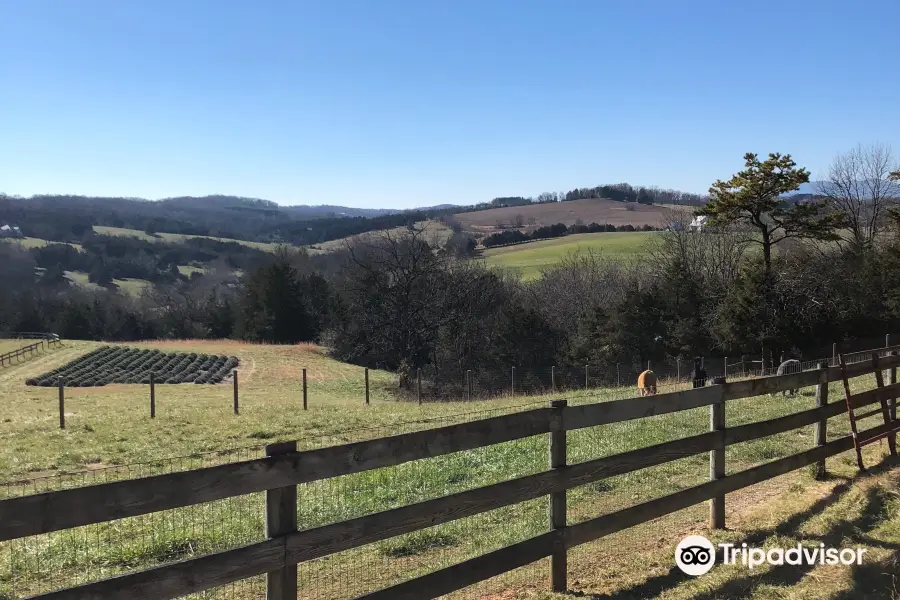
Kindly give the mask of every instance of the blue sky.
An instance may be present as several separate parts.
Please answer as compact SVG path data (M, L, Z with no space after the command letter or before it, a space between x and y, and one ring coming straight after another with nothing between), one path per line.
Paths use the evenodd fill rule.
M395 208L444 203L471 203L507 195L527 195L620 181L700 192L741 168L743 152L786 152L818 175L836 154L860 142L887 141L900 153L900 4L897 0L744 2L731 1L325 0L319 2L200 0L0 0L0 191L10 194L67 193L155 198L220 193L265 198L285 204L329 204Z

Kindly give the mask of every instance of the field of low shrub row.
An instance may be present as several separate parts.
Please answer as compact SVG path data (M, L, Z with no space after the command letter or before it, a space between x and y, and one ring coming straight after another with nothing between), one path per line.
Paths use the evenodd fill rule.
M35 378L26 380L26 385L51 386L57 385L58 377L63 377L65 385L71 387L83 387L102 386L113 383L134 384L149 384L152 372L157 383L175 384L180 383L212 384L219 383L240 363L236 357L190 353L166 353L156 349L142 349L117 346L103 346L61 367Z

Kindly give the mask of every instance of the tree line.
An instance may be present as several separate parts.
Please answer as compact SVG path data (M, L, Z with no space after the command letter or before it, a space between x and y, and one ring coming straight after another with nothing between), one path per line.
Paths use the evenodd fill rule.
M566 192L544 192L535 197L523 197L519 196L495 198L489 203L478 204L475 208L480 209L571 201L583 199L608 199L613 201L646 204L663 204L700 206L706 202L707 196L670 189L663 189L656 187L633 186L627 183L601 185L593 187L575 188Z
M58 242L81 243L98 226L133 229L152 235L163 233L217 237L259 242L313 245L364 233L407 225L454 214L500 207L564 201L585 198L607 198L619 201L652 204L698 204L703 197L672 190L615 184L557 192L546 192L534 197L503 197L471 206L446 206L400 211L323 206L280 206L270 201L226 196L212 196L200 198L175 198L153 201L131 198L109 198L66 195L37 195L27 198L0 195L0 224L18 225L25 236Z
M592 373L613 373L616 363L636 366L698 356L766 356L771 364L782 357L816 358L835 341L872 337L900 331L900 242L896 196L886 196L879 219L869 229L854 231L852 216L834 200L786 202L782 196L808 180L809 174L788 155L774 154L764 158L748 153L743 170L711 186L709 203L698 211L710 217L704 232L692 232L685 225L696 215L692 209L672 211L668 228L654 237L645 253L632 260L586 252L570 254L535 281L522 281L512 272L489 268L480 260L465 258L465 241L436 243L426 229L414 226L357 240L332 253L313 256L283 247L235 281L212 269L208 275L158 285L138 298L80 290L34 276L35 255L10 244L0 244L0 275L6 283L0 292L0 329L56 332L67 338L126 340L154 338L225 337L280 343L312 341L325 345L337 360L395 371L408 389L421 368L427 389L438 394L459 392L467 369L482 378L497 374L505 377L513 365L521 375L589 365ZM890 184L893 167L884 176Z
M645 225L636 227L630 224L617 226L610 224L599 224L593 222L589 224L577 223L567 227L564 223L538 227L529 232L525 232L517 229L506 230L489 235L482 240L482 244L485 248L537 240L561 237L574 234L591 233L616 232L655 231L656 227Z

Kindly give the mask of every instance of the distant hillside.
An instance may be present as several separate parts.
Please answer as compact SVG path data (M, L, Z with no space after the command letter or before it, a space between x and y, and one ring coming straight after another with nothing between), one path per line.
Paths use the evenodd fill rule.
M0 195L0 222L19 226L25 236L48 240L78 243L95 226L132 229L148 233L165 233L235 239L264 243L284 242L299 245L314 244L380 229L389 229L425 219L422 212L384 209L357 209L333 205L283 207L266 200L230 196L180 197L152 201L144 199L41 195L23 198Z
M593 198L586 199L538 204L529 204L469 212L458 213L454 216L464 227L480 231L486 234L500 229L547 225L562 223L566 225L572 225L579 221L588 224L594 222L601 224L626 225L630 224L636 227L647 225L661 228L672 210L662 206L620 202L606 199Z
M820 186L824 185L825 182L817 181L812 181L807 183L801 184L797 191L796 190L783 195L788 196L801 195L808 196L814 196L819 194Z

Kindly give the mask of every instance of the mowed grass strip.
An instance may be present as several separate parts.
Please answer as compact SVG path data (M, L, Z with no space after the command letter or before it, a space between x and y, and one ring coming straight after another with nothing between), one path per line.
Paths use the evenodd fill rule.
M627 258L637 256L643 252L652 238L657 232L610 232L606 233L578 234L563 237L489 249L484 250L482 255L488 265L518 269L525 280L539 279L543 270L556 264L571 252L591 250L606 255Z
M45 364L24 365L0 374L0 466L7 479L89 466L94 469L81 483L201 466L215 460L216 452L244 445L245 450L222 457L231 460L261 456L264 442L298 438L303 448L407 431L402 423L419 418L419 429L505 412L529 401L540 407L550 398L507 398L475 403L414 404L393 399L394 375L371 371L372 405L364 406L362 369L331 360L316 346L265 346L226 341L177 341L142 345L174 351L235 355L241 359L241 416L231 414L231 386L158 385L156 420L148 419L146 385L72 389L67 400L67 429L58 430L55 391L24 387L22 376L43 372L97 346L88 342L72 342L56 356L42 358ZM261 494L253 495L0 544L0 593L32 593L262 539L264 509ZM301 587L308 598L348 598L525 539L547 530L546 499L538 499L323 558L301 566ZM298 517L301 529L317 526L538 472L547 468L547 435L299 486ZM575 523L703 482L708 476L708 456L704 454L605 480L569 491L569 522ZM708 431L709 409L698 409L568 433L569 463L606 456ZM728 448L728 473L812 447L812 427ZM767 420L814 406L811 387L795 398L768 396L730 402L725 410L730 424ZM477 588L545 582L546 572L519 571ZM573 402L599 401L633 395L631 388L569 395ZM310 411L300 408L300 374L304 365L308 370ZM845 417L830 420L829 440L850 430ZM677 518L701 523L706 505L680 512ZM871 389L875 378L867 376L854 380L855 389ZM234 597L252 598L260 589L247 584ZM145 462L121 471L105 466ZM841 397L839 383L830 388L835 401ZM174 454L189 458L164 461ZM599 542L605 553L616 549Z

